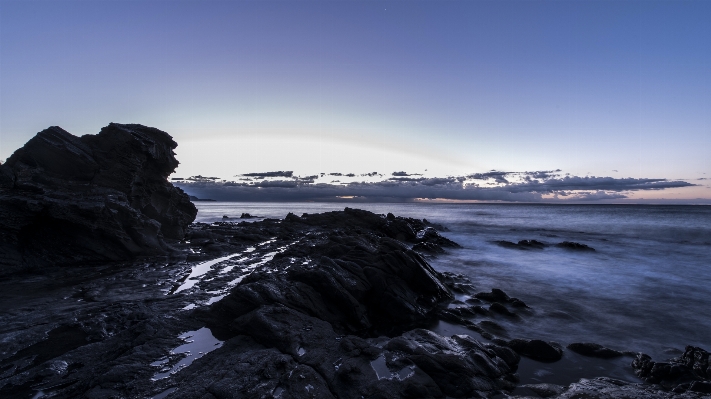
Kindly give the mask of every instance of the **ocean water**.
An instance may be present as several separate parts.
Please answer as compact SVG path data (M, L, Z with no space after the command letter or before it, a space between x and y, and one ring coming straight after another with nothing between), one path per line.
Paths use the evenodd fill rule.
M445 225L450 230L442 234L464 246L428 260L436 269L466 275L479 292L499 288L527 303L533 310L519 321L502 318L495 321L505 329L505 337L552 340L565 345L574 342L592 342L623 351L645 352L660 361L674 356L688 344L711 350L711 206L574 205L520 204L358 204L328 203L246 203L196 202L199 211L197 221L208 222L222 220L223 214L237 219L243 211L260 217L283 218L289 211L298 214L342 210L345 206L422 219ZM517 242L524 239L533 239L549 244L572 240L595 248L595 252L577 252L551 246L541 250L519 250L500 247L493 241L502 240ZM439 326L439 333L462 333L455 327Z

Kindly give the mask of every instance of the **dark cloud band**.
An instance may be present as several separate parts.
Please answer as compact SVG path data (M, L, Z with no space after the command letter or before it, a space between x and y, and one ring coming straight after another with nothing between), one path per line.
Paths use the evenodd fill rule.
M548 199L590 201L619 199L626 198L628 193L636 191L657 190L694 186L688 182L649 178L621 178L584 176L560 176L560 171L513 172L493 171L454 177L434 178L417 177L413 174L398 171L396 176L373 182L321 183L316 181L317 176L298 177L289 172L274 172L239 175L265 178L265 180L252 182L218 181L213 178L189 178L173 182L193 196L225 201L325 201L343 198L357 198L364 201L409 201L420 198L437 199L521 202L536 202Z

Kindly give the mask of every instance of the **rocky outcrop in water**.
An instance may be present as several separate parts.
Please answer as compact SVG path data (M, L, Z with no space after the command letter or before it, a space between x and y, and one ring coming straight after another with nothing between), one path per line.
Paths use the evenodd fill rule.
M572 343L566 346L572 351L585 356L592 357L607 359L623 356L625 353L615 350L611 349L595 343Z
M157 129L138 125L123 125L113 123L101 129L100 134L77 137L56 126L43 130L14 153L0 168L0 273L51 266L132 259L137 256L163 254L168 250L166 240L182 239L188 226L195 218L197 211L184 192L168 183L167 178L179 164L173 152L177 145L168 134Z
M498 288L482 293L463 275L435 271L421 254L409 247L439 239L439 234L423 232L431 225L423 221L349 209L317 215L289 215L286 219L191 224L181 249L190 254L186 260L159 257L122 265L89 265L83 268L52 269L33 276L16 274L0 280L0 328L0 398L52 397L57 398L268 398L418 398L535 397L617 399L704 398L708 373L708 353L698 348L691 348L675 362L697 374L685 384L637 384L606 378L583 379L568 386L531 382L525 366L518 370L521 355L553 361L562 353L559 345L550 342L507 338L507 334L517 334L517 327L536 316L535 299L530 309ZM440 335L430 330L439 317L470 329L473 334ZM640 370L665 370L641 356ZM596 344L581 344L585 350L600 351ZM599 373L599 364L589 370L591 378ZM518 318L499 313L505 307ZM475 331L490 342L477 341ZM518 386L519 377L529 383Z
M566 388L564 392L559 395L549 397L552 399L655 399L695 399L708 398L708 396L693 392L678 393L661 390L659 385L654 385L633 383L605 377L590 379L582 379Z
M685 352L677 358L673 358L666 362L654 362L650 356L639 353L632 364L636 374L647 382L661 385L676 392L690 391L711 394L711 364L710 353L699 347L687 346Z
M219 397L239 397L231 392L249 392L252 397L271 396L283 393L284 397L332 397L349 398L372 397L475 397L504 388L512 388L519 357L511 349L491 344L485 345L466 336L443 337L418 327L425 327L434 320L440 306L454 299L437 272L416 252L392 236L407 242L453 245L419 220L381 216L368 212L347 208L342 212L286 217L281 227L288 231L300 231L302 237L272 259L269 269L252 272L223 299L197 314L234 347L230 352L220 350L220 365L250 364L249 368L231 377L215 377L214 364L204 364L193 373L184 375L192 384L177 397L199 397L219 386Z
M569 241L565 241L560 243L556 244L557 247L571 250L580 251L595 251L595 249L585 244L574 242Z

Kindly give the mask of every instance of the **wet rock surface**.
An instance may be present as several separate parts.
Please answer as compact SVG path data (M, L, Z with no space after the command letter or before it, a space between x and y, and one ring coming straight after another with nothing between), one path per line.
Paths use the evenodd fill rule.
M619 357L624 355L622 352L607 348L601 345L593 343L571 343L566 347L570 350L585 356L595 357L602 358L610 358Z
M548 342L537 339L513 339L506 344L508 346L521 355L536 360L544 362L554 362L561 359L563 355L563 351L559 344L552 342Z
M2 309L0 335L4 343L0 360L0 396L27 398L44 394L56 397L216 397L483 397L515 386L518 355L509 348L478 341L466 335L443 337L424 328L437 319L438 310L454 299L443 279L411 245L430 242L453 245L434 231L418 233L432 227L419 220L377 215L363 211L348 209L319 215L289 215L283 220L268 219L257 222L193 224L185 235L182 257L157 258L140 263L64 268L34 275L17 275L0 283Z
M166 132L140 125L124 125L111 123L98 134L76 137L58 127L45 129L19 149L0 168L0 275L23 270L40 270L51 266L124 260L167 253L171 243L184 237L188 225L194 220L197 210L183 191L167 182L167 177L178 165L173 152L177 145Z
M646 382L658 384L675 392L697 392L711 394L711 365L708 352L701 348L691 346L687 346L685 352L677 358L673 358L666 362L654 362L650 356L641 353L637 355L632 364L636 374Z
M0 359L0 397L32 398L43 394L59 398L147 398L327 397L342 398L378 397L425 398L515 397L598 398L700 398L706 395L707 374L694 371L708 367L708 354L698 348L687 349L678 362L691 370L692 379L667 384L663 378L653 385L605 379L585 379L568 386L541 383L519 385L522 358L553 362L566 354L559 345L541 340L517 338L514 327L536 316L536 309L496 288L481 292L464 276L438 272L411 246L431 240L453 247L439 234L421 232L432 225L417 220L350 209L315 215L289 215L283 220L201 223L191 225L180 248L183 256L152 258L144 261L58 269L42 274L12 276L0 282L0 339L3 343ZM440 319L465 327L471 334L440 335L431 330ZM582 344L595 350L595 344Z
M591 247L585 244L578 243L576 242L565 241L560 243L556 244L556 246L561 248L578 251L596 251Z
M602 377L591 379L582 379L578 382L572 384L568 387L561 394L553 396L540 396L543 397L550 397L560 399L659 399L678 398L682 399L691 398L700 398L705 397L695 393L676 393L662 390L660 386L634 383Z
M550 244L538 241L534 239L527 239L525 240L521 240L516 243L504 240L494 241L493 243L504 248L523 250L541 250L550 246ZM594 248L584 244L569 241L565 241L555 244L555 247L578 251L595 251Z

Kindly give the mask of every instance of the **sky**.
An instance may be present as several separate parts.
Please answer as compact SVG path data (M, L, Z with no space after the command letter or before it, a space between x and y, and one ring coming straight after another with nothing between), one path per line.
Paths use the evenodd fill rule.
M176 180L188 193L227 193L224 198L260 198L249 190L256 183L285 182L271 198L324 184L342 197L367 196L362 181L383 196L491 200L633 200L711 203L711 36L711 1L188 1L0 1L0 161L5 159L43 128L57 125L76 135L94 134L111 122L144 124L169 132L178 143L177 158L181 163L173 178L219 177L210 181ZM244 174L292 170L293 175L245 180ZM495 171L509 178L467 178ZM417 176L406 181L396 179L395 171ZM377 170L379 179L360 176ZM330 173L355 174L350 180Z

